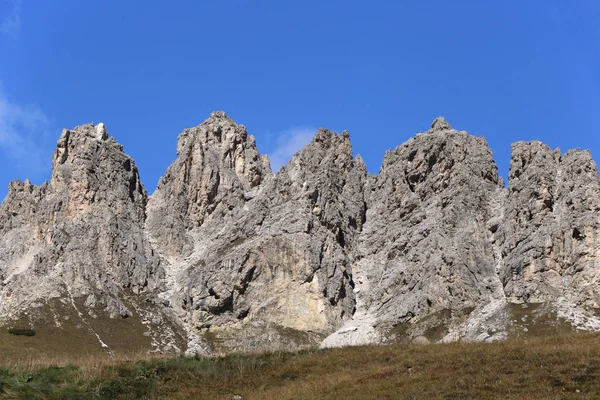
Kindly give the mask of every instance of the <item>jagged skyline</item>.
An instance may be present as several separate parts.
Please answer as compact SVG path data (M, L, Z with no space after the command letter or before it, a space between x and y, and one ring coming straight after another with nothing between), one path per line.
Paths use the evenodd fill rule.
M190 354L211 354L252 349L293 349L387 342L394 339L418 342L468 340L500 340L528 330L528 321L515 319L520 307L532 307L532 323L547 320L581 329L600 331L598 282L600 186L598 170L588 151L569 151L562 154L537 141L514 143L508 185L504 187L486 139L454 129L443 117L436 118L427 130L385 154L380 175L368 175L362 156L353 156L350 134L322 129L275 175L267 159L259 154L254 136L223 112L214 112L201 124L178 135L177 159L167 168L152 197L144 190L137 165L102 123L82 125L63 131L53 154L51 182L37 187L28 182L12 182L7 200L0 205L0 325L26 317L39 326L62 330L65 314L74 312L88 329L77 334L95 342L94 349L110 353L122 350L124 342L112 334L112 327L131 337L141 349Z
M175 158L176 135L185 128L198 125L214 110L224 110L237 121L243 121L256 139L260 151L285 161L321 127L351 133L355 152L361 154L370 173L378 172L384 154L426 127L435 116L443 115L456 129L487 137L503 177L507 177L511 143L520 140L540 140L552 147L590 149L598 160L599 140L594 130L600 90L597 44L598 27L593 17L600 12L598 2L583 1L570 8L559 2L464 4L435 1L413 4L380 3L370 7L361 2L313 2L247 5L236 1L226 4L188 2L165 6L155 1L146 2L142 11L137 4L50 4L41 6L27 0L0 1L0 155L0 198L4 198L9 181L30 178L37 184L50 176L50 159L61 130L90 122L103 122L139 165L145 185L151 193L162 173Z

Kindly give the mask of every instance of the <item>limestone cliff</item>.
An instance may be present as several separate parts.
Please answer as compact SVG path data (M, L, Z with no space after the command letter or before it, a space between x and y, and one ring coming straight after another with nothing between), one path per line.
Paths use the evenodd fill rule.
M230 213L233 209L243 204L246 197L251 197L253 192L271 173L268 159L260 158L255 143L254 136L248 135L245 126L234 123L224 112L214 112L208 120L195 128L187 129L179 135L177 146L177 158L161 179L149 207L148 229L156 240L157 246L168 260L172 261L191 252L193 248L193 241L188 232L202 226L205 221L218 220Z
M532 321L568 321L578 328L600 330L595 312L600 306L598 225L600 208L600 177L589 152L576 150L562 154L538 142L514 144L507 188L502 182L486 140L452 128L442 117L435 120L431 127L385 155L379 175L369 175L360 156L353 157L349 134L322 130L277 173L272 174L267 156L259 154L253 135L222 112L215 112L203 123L178 135L177 157L161 179L155 193L148 198L134 163L102 125L85 125L63 132L56 146L50 182L37 187L28 182L11 182L8 195L0 207L0 322L6 324L27 314L29 323L41 323L30 315L50 313L57 328L63 329L57 301L71 308L108 351L119 346L117 338L108 346L101 325L143 331L149 348L210 354L239 350L329 346L392 341L494 340L533 329Z
M88 334L97 334L86 321L103 315L109 318L127 318L140 313L135 300L127 299L136 296L140 298L159 289L165 274L159 260L145 238L144 227L147 197L135 164L114 139L109 137L103 124L90 124L63 131L54 154L50 183L37 187L28 182L12 182L9 187L9 194L0 207L0 320L4 321L32 314L31 310L36 309L39 319L53 313L54 323L59 328L61 318L50 305L49 300L55 298L66 300L89 329L83 329Z
M366 171L363 161L353 159L348 135L320 130L312 141L274 176L267 164L258 154L253 138L222 113L215 113L199 127L184 132L179 138L177 161L172 164L149 203L148 232L167 261L167 291L161 295L171 302L188 328L195 351L207 352L228 349L269 348L307 346L317 344L321 337L333 331L354 310L354 296L352 290L350 252L361 229L365 207L361 194ZM214 162L202 164L199 154L211 155ZM192 185L184 183L191 176L203 176ZM202 340L215 335L220 336L218 341ZM210 182L210 191L202 182ZM224 132L238 133L228 137ZM169 221L184 221L180 225Z
M504 209L502 221L495 235L500 252L499 276L503 283L509 301L515 303L555 303L559 313L579 326L596 329L600 328L600 324L593 314L600 306L600 246L598 239L600 220L600 181L597 168L589 151L572 150L562 155L559 149L553 151L547 146L539 142L520 143L513 144L508 187L503 195Z

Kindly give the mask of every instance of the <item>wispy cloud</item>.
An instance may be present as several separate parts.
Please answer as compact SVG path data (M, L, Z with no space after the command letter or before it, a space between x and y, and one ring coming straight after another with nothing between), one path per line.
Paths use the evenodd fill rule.
M2 15L0 15L0 33L14 37L16 37L20 28L21 22L20 16L21 12L21 8L22 0L0 0L2 2L3 2L7 11Z
M317 130L316 128L308 127L295 127L281 132L274 137L274 149L270 152L268 154L273 172L276 172L292 158L295 153L301 149L311 141Z
M19 105L11 101L5 94L0 84L0 150L14 162L15 167L26 173L31 174L34 180L48 171L47 165L50 158L49 154L52 150L49 139L50 122L46 115L36 107Z

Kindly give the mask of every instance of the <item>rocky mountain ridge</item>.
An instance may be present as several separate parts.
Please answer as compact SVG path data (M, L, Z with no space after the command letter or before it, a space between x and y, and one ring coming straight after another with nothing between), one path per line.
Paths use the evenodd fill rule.
M233 351L409 341L494 340L533 330L532 320L553 327L569 322L574 328L600 330L600 306L598 225L600 221L600 178L590 152L575 150L562 154L538 142L514 143L508 183L505 188L485 139L452 128L441 116L428 129L386 154L378 175L369 175L360 156L353 157L349 134L319 129L312 141L274 175L267 157L259 153L253 136L222 112L214 112L203 124L179 134L176 160L170 165L153 195L148 197L134 163L100 123L63 131L54 154L51 181L41 186L15 181L0 208L0 322L4 324L50 325L61 333L75 318L74 335L93 335L102 351L119 351L119 337L113 337L116 326L123 326L122 335L136 334L138 347L160 351L217 354Z

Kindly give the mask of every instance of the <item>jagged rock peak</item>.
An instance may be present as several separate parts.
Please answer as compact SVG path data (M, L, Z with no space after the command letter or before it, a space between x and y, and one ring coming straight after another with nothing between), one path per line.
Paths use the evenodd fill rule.
M109 138L107 130L104 124L100 123L96 125L92 123L80 125L72 129L63 129L53 156L53 171L57 165L63 164L72 153L78 154L86 149L89 153L98 151L99 147L92 143L102 142L114 147L119 152L123 152L122 146L116 142L114 138Z
M163 271L160 267L160 261L151 250L143 232L147 197L135 164L113 137L109 137L104 124L85 124L72 129L63 129L54 154L50 184L35 186L28 181L11 183L6 201L0 207L0 320L14 316L34 302L65 296L81 297L94 294L106 308L107 313L112 314L111 308L121 309L120 316L132 315L118 298L125 288L134 293L154 290L159 285Z
M346 130L341 134L321 127L315 134L311 142L295 154L291 161L280 170L289 172L296 171L291 174L295 176L295 179L299 179L308 172L320 174L327 171L331 168L339 168L346 172L353 168L354 163L350 135Z
M432 122L430 131L431 130L432 131L451 130L452 128L450 124L445 120L443 116L439 116Z
M186 129L179 135L177 148L178 156L190 141L197 141L202 144L203 149L209 146L218 146L223 144L230 149L237 147L241 144L243 148L248 143L251 147L255 147L255 141L254 136L248 134L245 126L239 123L239 125L222 111L215 111L206 120L196 127Z
M319 129L314 136L312 142L317 143L322 143L326 146L330 146L336 143L341 142L346 143L350 147L350 136L349 132L345 130L340 134L325 128L319 128Z
M210 116L207 120L213 120L224 119L233 122L233 120L223 111L213 111Z
M401 335L415 341L494 340L506 337L514 327L510 303L545 303L559 316L582 328L600 330L598 284L600 252L600 178L590 152L577 149L563 154L537 141L513 144L508 186L504 188L486 139L453 129L442 116L435 119L429 129L386 153L379 175L369 175L361 156L353 157L349 133L322 129L274 176L267 157L259 153L253 136L220 110L198 125L183 131L178 137L177 154L151 198L147 197L134 162L101 123L82 125L63 132L57 144L50 183L35 186L28 181L12 181L7 198L0 206L0 323L36 307L44 299L61 298L83 310L79 316L128 318L144 303L144 326L162 331L171 324L185 329L190 354L312 346L332 331L328 343L358 344L391 340Z
M92 122L87 124L77 126L69 132L84 134L89 137L94 138L98 140L104 141L108 139L108 134L104 123L99 123L95 126ZM63 135L66 130L63 130Z
M8 186L9 190L9 193L14 192L26 192L31 193L35 187L35 185L33 185L29 179L24 180L26 181L15 180L10 182Z
M497 235L503 256L500 263L499 274L504 283L507 297L514 302L528 302L532 303L553 302L560 296L573 304L592 310L600 305L597 293L595 277L597 273L597 260L600 253L597 244L600 204L600 181L597 168L589 151L571 150L561 155L559 148L555 150L538 141L513 143L508 185L504 208L504 220Z
M363 166L366 171L366 165L364 161L364 160L360 154L357 154L355 158L355 164L361 166L361 169Z
M169 167L161 179L149 205L149 215L148 228L159 242L165 253L171 258L179 254L186 245L186 230L194 228L198 228L214 213L218 220L251 197L265 179L272 175L268 158L260 155L256 147L254 136L248 134L245 126L237 124L222 111L212 112L209 118L196 127L185 129L178 137L177 158ZM167 230L171 232L168 237L163 237Z
M123 146L116 142L115 137L109 137L105 126L102 122L96 125L91 123L78 126L71 130L64 128L59 139L53 157L51 178L50 183L56 193L65 193L65 186L70 187L69 191L73 191L69 197L70 202L82 195L89 196L85 202L91 202L95 199L103 198L107 195L115 195L119 198L129 198L133 201L139 203L141 214L146 201L146 192L140 180L138 171L134 161L131 157L124 153ZM118 183L124 183L112 187L108 190L107 182Z
M212 113L203 123L193 128L185 129L178 137L178 158L196 158L194 151L199 151L202 156L201 165L208 165L215 161L219 160L220 167L227 170L233 170L246 190L250 189L260 184L264 177L270 173L270 167L267 159L261 158L257 150L254 135L248 135L245 125L237 124L221 110ZM218 157L214 160L210 160L209 152Z

